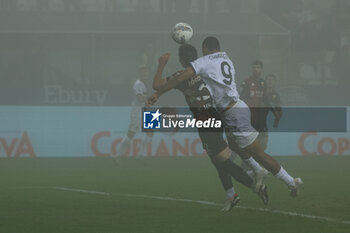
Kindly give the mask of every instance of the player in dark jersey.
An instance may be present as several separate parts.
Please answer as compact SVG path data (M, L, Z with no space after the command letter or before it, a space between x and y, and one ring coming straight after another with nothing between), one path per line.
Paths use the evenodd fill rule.
M265 87L265 79L261 78L261 74L263 69L263 62L257 60L252 63L252 75L248 78L242 83L242 90L240 95L242 100L244 100L250 108L251 114L251 120L252 125L257 131L261 132L265 131L261 118L261 112L263 107L265 107L263 99L264 99Z
M217 170L221 182L226 192L228 199L228 201L223 209L226 212L239 202L239 196L235 193L232 182L231 176L239 182L249 188L252 188L259 196L263 201L265 205L268 202L267 189L265 184L260 185L259 189L255 191L255 186L253 180L237 165L229 159L223 163L219 164L214 162L213 159L217 154L227 151L227 144L223 137L223 127L219 131L216 129L198 128L198 132L202 142L203 146ZM213 104L213 101L205 84L201 77L196 75L190 79L183 82L175 88L184 94L186 101L195 118L198 119L205 120L210 118L221 119ZM157 90L169 80L182 73L180 70L173 75L165 79L162 79L162 71L170 55L166 54L159 58L159 66L153 82L153 89ZM183 67L188 67L193 60L197 59L197 50L192 46L187 44L179 47L179 60ZM231 144L233 150L235 150L240 153L238 147L234 147Z
M267 116L270 110L275 116L274 127L277 127L280 118L282 114L279 101L279 96L272 86L275 80L275 75L269 75L265 78L269 80L269 92L267 92L267 82L261 76L263 68L263 62L257 60L252 63L252 75L248 78L242 83L241 98L246 102L250 109L251 115L251 123L254 128L259 132L258 138L259 142L264 150L266 150L268 141Z

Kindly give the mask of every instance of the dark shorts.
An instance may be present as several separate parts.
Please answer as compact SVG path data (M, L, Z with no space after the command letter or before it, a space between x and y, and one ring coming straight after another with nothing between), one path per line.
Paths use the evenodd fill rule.
M224 129L222 126L220 129L216 129L200 128L197 129L199 134L199 136L202 142L203 147L211 158L215 156L219 153L225 149L226 149L227 145L226 141L224 139ZM194 112L196 114L194 114L197 119L201 119L204 120L209 118L213 118L220 119L218 114L215 109L211 109L209 110L203 111L205 110Z

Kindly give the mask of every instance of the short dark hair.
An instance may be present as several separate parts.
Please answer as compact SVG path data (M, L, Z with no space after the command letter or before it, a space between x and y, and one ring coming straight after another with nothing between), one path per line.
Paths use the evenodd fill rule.
M204 46L210 51L216 50L220 50L220 45L219 40L215 37L208 37L206 38L205 38L202 44L202 46Z
M263 62L260 60L256 60L252 62L252 66L255 65L260 65L263 69Z
M196 60L198 56L197 51L195 47L189 44L184 44L179 47L178 52L180 60L182 61L184 66L186 67L190 66L190 63L195 60Z

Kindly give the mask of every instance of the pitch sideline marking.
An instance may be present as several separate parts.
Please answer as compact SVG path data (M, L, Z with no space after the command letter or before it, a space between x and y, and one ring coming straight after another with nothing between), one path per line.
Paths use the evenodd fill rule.
M279 210L273 210L265 208L257 208L240 206L236 206L233 208L263 212L292 216L300 217L317 220L321 220L330 222L346 224L350 224L350 221L344 220L337 218L318 216L311 215L294 212ZM215 206L222 206L222 204L208 201L185 199L158 196L148 195L126 194L118 194L116 195L128 197L143 198L162 200L182 202L193 203ZM53 189L65 191L87 193L101 195L111 195L111 193L91 190L77 189L73 188L59 187L53 187Z
M97 191L90 190L76 189L72 188L58 187L53 187L53 189L66 191L77 192L87 193L91 194L106 195L110 195L110 193Z

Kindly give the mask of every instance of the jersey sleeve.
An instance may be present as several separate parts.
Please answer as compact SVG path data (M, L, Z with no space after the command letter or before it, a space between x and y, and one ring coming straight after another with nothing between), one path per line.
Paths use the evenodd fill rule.
M191 67L196 75L200 75L199 74L204 72L205 66L205 57L201 57L196 60L192 62L191 63Z

